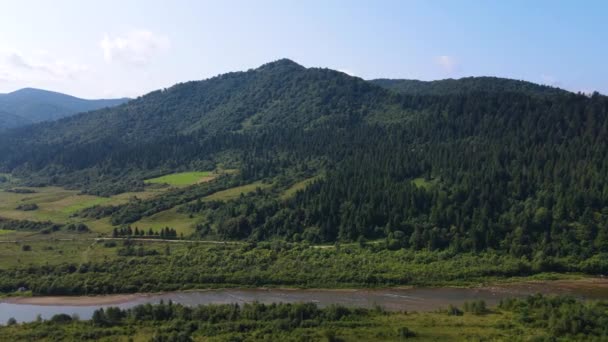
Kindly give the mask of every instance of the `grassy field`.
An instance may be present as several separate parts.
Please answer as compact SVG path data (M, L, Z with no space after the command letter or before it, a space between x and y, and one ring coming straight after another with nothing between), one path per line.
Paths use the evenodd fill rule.
M314 177L308 178L296 183L286 190L285 190L281 196L282 199L286 199L290 198L295 195L298 191L303 190L310 184L316 180L321 176L316 176Z
M9 268L34 266L53 265L58 265L68 263L75 263L80 264L90 262L102 262L106 260L113 260L119 258L115 250L122 247L122 242L116 241L116 247L105 247L105 241L96 241L91 234L79 234L79 236L72 235L54 236L54 238L49 238L24 242L13 243L5 242L0 244L0 270ZM166 243L152 241L145 243L147 249L154 249L162 253ZM181 245L171 245L172 250L179 250L186 247ZM24 246L29 246L29 250L24 250Z
M106 205L110 204L117 205L127 203L131 198L136 197L142 199L150 198L158 195L167 190L166 188L157 188L151 187L142 192L133 192L125 193L110 197L101 197L81 194L77 191L69 190L57 187L41 187L39 188L24 188L35 191L34 193L22 194L4 191L0 191L0 217L20 220L43 221L50 221L61 224L70 223L83 222L89 226L92 230L103 233L111 232L111 226L108 220L96 220L98 221L83 220L72 215L83 209L98 205ZM27 211L17 210L16 207L23 204L38 204L38 210Z
M166 184L174 186L186 186L202 182L208 181L214 178L215 174L211 172L207 171L201 172L187 172L170 174L155 178L145 180L145 183L152 184Z
M86 262L94 260L104 260L104 258L112 257L116 254L110 249L104 247L89 240L62 241L48 240L40 241L29 241L25 243L2 243L0 246L0 269L4 269L12 267L25 267L33 265L37 266L44 265L55 265L67 262ZM30 250L24 250L24 246L29 246Z
M188 236L194 232L194 225L196 221L196 218L190 218L188 214L178 213L176 207L168 210L160 212L151 216L143 218L135 223L131 224L132 227L136 227L147 230L150 228L157 230L166 227L175 228L178 234L184 234L184 236Z
M420 177L412 180L412 183L418 187L428 189L436 185L437 184L437 180L436 179L430 180L428 180L422 177Z
M111 234L113 227L107 217L98 220L75 218L74 214L84 209L98 205L118 205L126 203L134 197L146 199L156 196L168 190L170 188L151 185L143 192L121 194L110 197L101 197L81 194L76 191L55 187L25 188L35 192L23 194L4 191L0 191L0 217L20 220L43 221L50 221L61 224L84 222L94 233L105 234ZM168 227L176 229L178 233L187 236L194 232L194 225L197 219L186 214L178 213L176 208L170 209L142 219L132 224L135 227L146 230L150 228L157 229ZM258 188L266 188L272 185L259 182L236 187L215 193L203 199L225 201L239 197L243 193L254 191ZM208 172L199 172L197 173L186 173L169 175L155 179L152 183L166 181L176 184L182 184L199 181L203 179L211 179L215 176ZM2 240L10 240L23 238L23 234L7 232L2 234ZM36 204L39 209L28 211L16 210L18 206L23 204Z
M237 198L242 194L244 194L255 191L258 188L264 189L272 186L272 183L264 183L259 181L253 183L228 189L221 191L215 193L204 198L204 200L226 201Z

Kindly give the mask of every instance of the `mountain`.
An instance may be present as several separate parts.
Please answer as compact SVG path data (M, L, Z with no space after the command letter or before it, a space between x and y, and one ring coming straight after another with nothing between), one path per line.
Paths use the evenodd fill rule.
M607 270L608 230L608 98L597 94L586 96L524 82L493 78L475 78L422 83L415 81L367 81L328 69L306 68L288 60L279 60L245 72L229 73L201 81L186 82L142 96L123 105L75 115L71 117L10 130L0 136L0 169L36 185L50 184L73 187L101 196L144 188L144 178L178 171L238 169L209 184L200 184L151 199L91 209L87 217L109 217L114 225L125 225L171 208L198 218L197 234L233 239L306 241L320 242L380 240L384 249L445 250L451 253L492 251L530 259L538 270L557 270L573 263L557 263L571 257L582 269ZM266 188L229 201L201 201L211 193L241 184L266 184Z
M458 79L449 79L433 81L406 80L398 79L379 79L371 80L370 82L385 88L405 94L420 95L434 95L461 94L476 92L491 92L495 93L514 92L525 93L531 95L565 95L569 92L561 89L549 86L536 84L529 82L517 80L494 77L466 77Z
M112 107L126 102L130 99L111 99L89 100L79 98L55 92L31 88L25 88L6 94L0 94L0 129L22 126L28 124L46 121L50 121L82 112L94 110L106 107Z

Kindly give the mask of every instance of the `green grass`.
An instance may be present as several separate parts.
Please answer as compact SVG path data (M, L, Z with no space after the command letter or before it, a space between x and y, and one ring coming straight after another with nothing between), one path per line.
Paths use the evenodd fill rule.
M215 193L205 197L204 200L211 201L211 200L222 201L226 201L237 198L242 194L244 194L255 191L258 188L264 189L272 186L272 183L263 183L260 181L253 183L224 190L223 191L219 191Z
M84 200L79 201L71 205L61 208L60 211L66 214L71 215L77 212L87 208L108 203L108 202L112 202L112 198L95 197L97 198L92 198Z
M166 175L159 177L146 180L145 179L145 183L152 184L168 184L174 186L185 186L194 184L212 179L213 173L206 171L202 172L189 172L177 173Z
M167 227L175 229L179 235L182 233L186 236L188 236L194 232L194 225L197 218L190 218L188 214L178 213L176 208L172 208L158 213L151 216L142 218L142 219L131 224L132 227L137 227L146 231L150 228L157 230Z
M103 245L90 240L58 241L54 241L47 238L46 240L32 241L13 243L2 243L0 246L0 269L4 269L16 267L22 267L47 265L56 265L66 263L66 261L78 263L82 263L92 261L101 261L107 258L115 258L117 253L112 249L103 247ZM31 251L25 251L22 249L25 244L31 247Z
M13 233L13 231L9 230L0 229L0 235L3 235Z
M319 178L321 176L313 176L315 177L308 178L294 184L289 188L285 190L281 196L281 199L287 199L293 197L298 191L303 190L309 185Z
M412 183L418 187L428 189L433 187L438 184L436 179L428 180L422 177L420 177L412 180Z
M94 221L88 220L83 220L77 217L72 217L75 213L86 208L98 205L117 205L126 203L133 197L137 197L141 199L147 199L158 195L168 190L168 188L158 189L151 187L142 192L135 192L125 193L109 197L101 197L90 195L82 195L78 191L68 190L57 187L41 187L37 188L28 188L37 192L29 194L20 194L4 191L0 191L0 217L20 220L43 221L52 221L59 224L83 222L96 232L109 233L112 229L109 221L105 220ZM16 210L17 205L34 203L39 206L39 210L29 211Z

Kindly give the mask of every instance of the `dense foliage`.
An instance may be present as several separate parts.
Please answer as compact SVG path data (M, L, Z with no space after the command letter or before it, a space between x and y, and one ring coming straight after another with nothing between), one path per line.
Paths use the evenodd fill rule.
M600 257L590 259L564 258L547 260L520 258L494 253L472 254L467 253L415 251L401 249L394 251L388 250L386 244L371 244L361 247L357 244L320 247L313 247L302 244L288 244L279 242L255 244L221 244L211 245L191 243L186 244L168 243L164 244L129 240L123 242L104 244L109 251L115 250L116 257L110 258L106 257L84 262L80 259L54 265L45 264L0 270L0 293L11 293L22 287L29 289L36 295L76 295L167 291L215 287L242 287L281 286L330 288L367 287L385 287L405 285L467 285L518 276L530 276L546 272L606 272L608 268L608 258Z
M604 302L599 302L585 303L570 297L545 297L539 294L525 299L510 299L501 301L499 308L517 313L516 319L520 322L535 328L547 329L554 338L567 337L578 340L590 340L595 337L599 340L605 340L608 336L608 303Z

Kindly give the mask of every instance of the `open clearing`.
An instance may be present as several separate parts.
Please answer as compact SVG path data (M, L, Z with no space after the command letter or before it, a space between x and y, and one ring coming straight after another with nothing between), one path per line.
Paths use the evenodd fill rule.
M50 239L47 235L45 240L21 242L8 242L0 243L0 269L5 269L15 267L37 266L50 265L57 265L69 262L79 264L90 262L99 262L118 258L116 250L124 244L120 241L116 241L116 246L107 248L104 241L95 241L91 234L80 234L79 236L73 235L63 235L61 239ZM147 250L154 249L160 253L164 253L166 242L161 242L152 241L148 242L138 242L138 245L144 245ZM170 247L174 250L178 250L186 247L173 243ZM29 246L29 250L24 250L23 246Z
M196 218L190 218L188 214L178 213L176 206L174 208L160 212L148 217L145 217L131 224L132 227L137 227L146 231L151 227L154 231L167 227L175 229L179 235L182 233L187 236L194 232L194 225L196 221Z
M281 195L281 199L288 199L294 196L298 191L303 190L309 185L315 181L316 180L320 178L320 176L315 176L303 180L294 184L289 188Z
M258 188L263 189L271 187L273 183L264 183L259 181L253 183L240 186L216 192L210 195L205 197L204 200L209 201L215 200L218 201L226 201L238 198L242 194L244 194L255 191Z
M437 185L437 179L428 180L422 177L420 177L412 180L412 183L418 187L421 188L428 189Z
M186 172L170 174L155 178L145 180L145 183L150 184L168 184L174 186L186 186L208 181L212 180L216 175L209 171L204 171L202 172Z
M145 199L153 197L167 190L151 187L142 192L131 192L109 197L101 197L81 194L77 191L64 189L57 187L41 187L39 188L21 188L34 191L34 193L29 193L23 194L4 191L0 191L0 217L19 220L42 221L50 221L61 224L82 222L88 225L92 230L100 232L111 232L111 227L108 220L100 220L94 221L81 219L72 216L80 210L98 205L117 205L127 203L131 198L136 197L141 199ZM39 209L28 211L17 210L16 207L23 204L36 204Z

